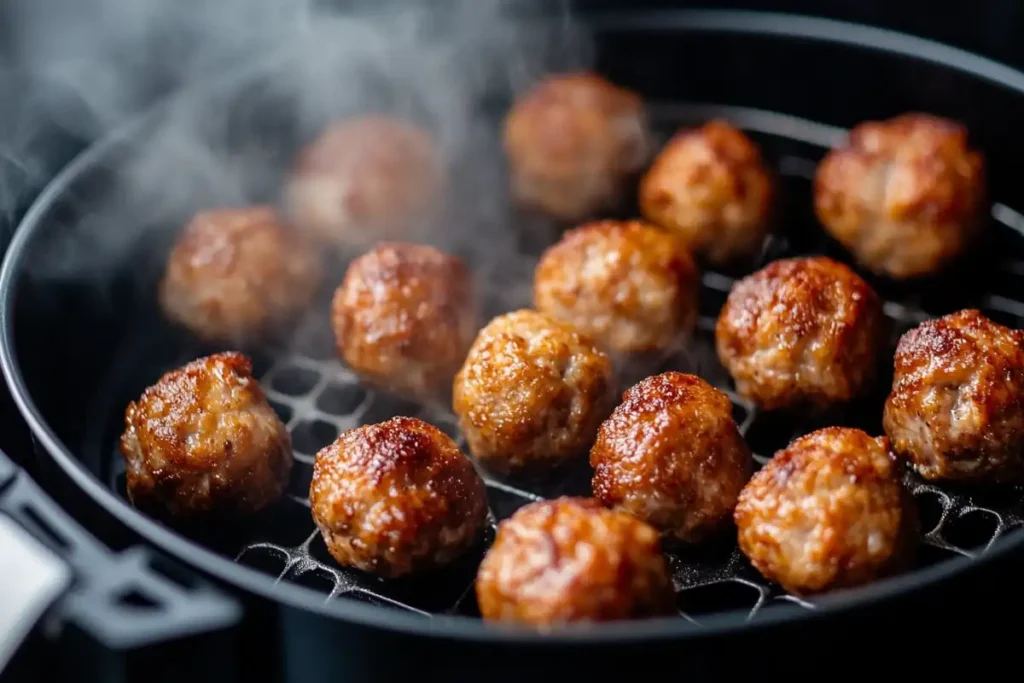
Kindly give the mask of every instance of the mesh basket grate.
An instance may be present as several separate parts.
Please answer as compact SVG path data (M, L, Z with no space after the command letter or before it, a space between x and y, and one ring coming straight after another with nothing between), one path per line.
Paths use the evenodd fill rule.
M343 430L400 415L420 417L450 434L466 450L454 418L449 412L413 405L365 388L338 361L325 315L299 329L289 347L275 354L260 379L269 399L292 434L296 462L288 496L274 522L249 539L217 548L256 569L324 593L325 600L352 599L422 615L445 614L479 616L472 588L477 566L493 536L495 524L528 502L560 495L590 495L590 469L585 462L559 482L529 485L486 475L491 520L484 542L453 565L435 574L384 581L338 566L329 555L310 517L307 497L315 453ZM660 111L664 130L672 130L681 122L724 114L758 140L768 159L775 163L789 212L785 237L769 237L757 265L786 256L823 252L849 263L849 257L826 239L810 213L810 180L823 149L836 141L840 130L772 113L733 108L679 107ZM1024 523L1024 492L1019 488L980 489L927 483L910 474L906 483L920 505L922 540L919 565L933 564L955 556L973 557L985 551L997 537ZM685 358L671 359L664 367L695 372L730 394L736 419L759 465L795 437L829 424L852 426L881 435L882 392L819 423L798 423L761 412L731 391L727 374L717 363L713 343L713 323L737 274L707 271L702 275L701 316L696 337ZM699 624L702 615L735 610L749 619L774 606L795 604L813 610L814 603L789 596L762 578L743 557L731 539L669 554L681 617ZM905 330L927 319L971 304L1001 323L1024 328L1024 303L1016 298L1024 289L1024 260L1005 259L985 264L979 286L964 294L963 279L957 287L908 292L885 282L871 281L883 298L892 333L891 346ZM997 243L992 254L1024 255L1024 216L998 203L991 210ZM123 476L114 471L111 484L123 492ZM883 373L878 392L887 391L889 379Z

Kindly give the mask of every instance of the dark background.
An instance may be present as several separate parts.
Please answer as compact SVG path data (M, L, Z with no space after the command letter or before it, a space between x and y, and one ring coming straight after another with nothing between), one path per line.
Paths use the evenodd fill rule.
M975 0L947 3L919 0L765 0L742 2L683 2L667 0L577 0L573 4L583 8L702 7L771 10L824 16L891 28L952 44L1024 69L1024 4L1018 0ZM924 659L941 670L957 661L970 662L974 653L987 652L1013 658L1013 652L1002 649L999 640L1017 629L1011 627L1024 604L1024 592L1018 589L1024 558L1013 558L996 566L984 567L944 588L939 598L934 593L904 601L892 620L906 626L902 633L887 629L885 639L899 638L918 666L922 662L920 646L929 649ZM8 35L10 23L4 20L5 12L14 11L19 3L41 3L53 7L53 21L70 21L94 0L8 0L0 5L0 142L30 126L33 146L46 151L37 168L21 169L0 151L0 187L17 188L13 196L3 197L5 209L0 216L0 252L5 247L15 223L41 185L89 141L36 118L30 105L20 95L33 89L26 75L18 71L17 36ZM792 654L803 662L818 661L830 667L869 663L872 656L870 641L878 622L865 617L835 625L835 648L810 654L792 642ZM0 387L0 448L27 466L30 441L6 392ZM881 671L893 672L893 662L877 663ZM779 74L780 78L800 78L800 74ZM16 183L3 183L14 176Z

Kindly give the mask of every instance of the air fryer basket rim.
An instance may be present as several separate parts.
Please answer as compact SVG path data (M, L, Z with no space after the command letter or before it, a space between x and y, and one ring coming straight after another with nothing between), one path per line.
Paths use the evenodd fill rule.
M120 499L76 458L48 425L29 393L15 353L13 309L22 262L48 211L74 179L89 170L117 144L129 139L175 100L231 81L266 64L249 65L241 73L232 72L168 97L82 152L46 186L21 220L0 269L0 367L18 408L37 441L70 479L92 499L121 522L158 547L226 583L281 604L367 626L417 635L487 642L511 642L541 646L714 637L739 630L750 633L797 619L804 620L843 612L930 586L984 562L997 561L1024 542L1024 531L1019 529L997 539L980 558L959 557L919 570L820 598L814 610L782 608L763 613L754 621L738 625L727 612L702 619L701 626L676 618L589 625L572 625L547 634L494 626L472 618L440 615L427 620L413 614L342 599L325 603L321 594L303 586L275 582L274 578L198 545L155 522ZM989 59L933 41L870 26L807 16L751 11L677 10L673 11L606 11L587 15L586 24L598 31L677 31L751 33L835 43L927 61L1001 85L1024 96L1024 73Z

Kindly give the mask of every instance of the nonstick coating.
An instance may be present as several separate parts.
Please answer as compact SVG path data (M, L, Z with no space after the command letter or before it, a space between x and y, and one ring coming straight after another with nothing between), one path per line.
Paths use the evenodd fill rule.
M963 120L988 159L996 228L994 241L951 276L908 288L876 283L890 302L908 302L934 316L972 304L1010 325L1021 326L1019 272L991 267L989 255L1024 257L1014 184L1024 171L1013 151L1023 141L1014 124L1024 115L1024 76L1010 69L940 45L884 31L823 20L744 12L669 12L593 17L601 73L646 95L665 128L724 114L754 133L784 177L783 229L800 235L811 226L807 178L824 146L859 121L918 109ZM0 361L15 398L46 453L72 481L116 517L174 555L228 582L291 605L361 623L411 632L479 639L537 640L537 635L484 626L481 621L440 614L428 620L411 613L343 599L324 601L324 594L299 583L277 582L267 573L236 563L222 553L238 536L231 531L196 542L131 509L113 487L111 429L116 430L124 402L170 366L200 352L165 327L153 305L153 288L174 231L189 215L164 216L152 229L165 237L156 244L125 243L119 257L82 286L79 273L38 275L70 243L87 249L89 231L111 229L85 219L131 166L132 156L168 109L159 109L87 151L49 186L27 215L10 248L0 275L2 338ZM813 610L787 606L769 610L747 623L749 610L711 614L696 624L681 618L572 628L542 637L545 641L703 637L738 628L757 629L795 618L810 618L921 587L967 569L972 559L961 556L911 573L817 600ZM179 106L271 112L249 132L252 142L271 129L282 161L294 152L299 136L271 105L253 107L262 73L257 71L191 92L177 101ZM974 491L954 491L957 510L983 505L1003 511L996 538L978 561L988 561L1021 543L1016 491L998 493L1002 500L982 503ZM713 292L716 274L707 273L705 293ZM892 311L905 322L914 318L897 305ZM216 198L198 196L194 210Z

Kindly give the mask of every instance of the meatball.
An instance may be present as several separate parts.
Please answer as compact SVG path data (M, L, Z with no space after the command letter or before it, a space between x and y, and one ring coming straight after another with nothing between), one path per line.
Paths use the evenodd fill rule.
M317 238L320 243L344 249L360 249L382 240L411 238L436 217L447 180L442 155L429 132L411 123L384 116L369 116L333 123L299 153L286 190L286 204L295 224Z
M370 384L415 399L427 399L443 395L450 390L452 379L462 362L477 330L477 316L470 273L460 259L429 246L403 243L382 243L351 263L333 298L332 321L339 354L353 371Z
M538 312L524 309L496 317L479 333L454 381L453 408L472 454L494 471L539 471L582 456L592 443L598 427L611 408L612 366L610 360L588 337L569 325Z
M516 623L542 629L562 623L606 621L669 615L674 612L674 592L666 559L662 555L657 531L645 523L626 514L605 509L591 499L563 497L555 500L531 503L521 508L499 526L495 540L479 568L474 588L483 619Z
M675 372L667 372L643 380L624 393L622 402L601 426L590 454L590 463L594 469L592 485L594 497L605 505L630 514L649 523L669 538L687 543L699 541L728 525L738 496L754 470L752 456L735 423L729 398L697 376Z
M778 260L734 284L716 324L716 347L720 361L733 378L737 391L764 409L805 409L815 413L864 395L875 381L877 360L886 341L887 327L881 301L868 284L848 267L824 256Z
M243 516L257 512L282 496L289 479L293 462L289 432L267 400L252 372L251 360L239 352L224 352L200 358L169 372L127 406L120 448L126 463L127 496L138 507L186 518L212 515Z
M605 349L615 354L642 353L670 350L685 338L695 326L698 311L699 275L686 246L673 235L641 221L605 221L591 223L567 232L560 241L543 254L535 271L534 304L538 310L569 323L590 336Z
M158 293L160 303L168 319L185 327L205 342L242 344L277 334L310 304L321 283L321 263L312 246L299 234L285 226L271 207L260 205L246 208L223 208L201 211L187 224L172 250Z
M884 408L883 424L896 453L906 458L925 479L1024 483L1024 332L1007 328L990 320L971 308L925 322L904 334L898 344L894 361L894 382Z
M549 76L517 100L504 122L503 143L509 162L513 194L519 203L561 221L580 221L617 205L622 199L632 174L638 172L648 157L650 145L646 118L640 97L592 73L570 73Z
M969 148L967 130L959 123L924 114L906 114L889 120L861 123L851 131L847 145L829 152L817 168L814 191L815 212L826 230L866 268L894 279L914 278L939 271L969 247L985 224L985 173L982 155Z
M758 147L743 133L725 122L715 120L695 129L685 130L675 135L657 156L638 186L640 209L645 218L680 235L695 253L712 264L723 265L757 255L769 230L774 196L774 182L764 164Z
M336 562L382 577L391 578L442 567L465 553L479 540L488 516L485 485L471 464L448 435L433 426L415 418L396 417L381 423L349 429L316 455L309 497L312 516Z
M906 568L913 557L918 527L914 500L901 484L899 468L889 456L886 437L873 438L859 429L828 427L796 439L772 458L750 481L740 494L735 514L740 549L760 573L795 595L808 595L861 584Z

